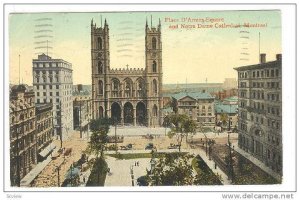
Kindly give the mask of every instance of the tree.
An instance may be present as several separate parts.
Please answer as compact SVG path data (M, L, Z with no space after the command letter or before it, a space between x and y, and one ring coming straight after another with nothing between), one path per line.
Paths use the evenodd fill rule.
M173 97L170 102L170 106L172 107L174 112L177 113L178 113L178 103L177 102Z
M106 144L108 140L108 137L109 127L111 123L111 120L107 118L100 118L102 119L93 120L91 121L90 128L92 132L88 146L86 152L90 154L94 154L96 155L96 159L95 164L96 162L97 171L98 183L100 182L100 176L101 166L97 163L101 163L102 159L105 163L104 156L104 152Z
M196 126L197 128L196 122L195 122L186 115L182 114L179 114L175 113L177 114L172 114L169 116L170 124L173 124L173 127L171 127L171 130L168 135L170 136L168 137L174 137L172 136L177 135L177 140L179 149L179 153L181 151L181 147L183 138L186 137L186 141L187 139L188 134L192 133L193 135L196 131Z
M155 161L155 165L152 170L147 173L147 178L146 178L149 182L150 185L155 186L175 186L188 185L192 185L194 180L193 171L193 169L190 163L190 158L193 156L186 154L187 155L183 155L180 153L172 153L170 154L166 154Z
M227 125L228 117L229 116L225 113L222 113L220 117L220 121L221 120L223 125Z

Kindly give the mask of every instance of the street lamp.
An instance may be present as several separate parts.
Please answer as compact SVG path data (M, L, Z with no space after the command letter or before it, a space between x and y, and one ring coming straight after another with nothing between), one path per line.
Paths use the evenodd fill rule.
M114 118L115 132L115 147L116 155L118 150L117 143L117 119L115 116Z

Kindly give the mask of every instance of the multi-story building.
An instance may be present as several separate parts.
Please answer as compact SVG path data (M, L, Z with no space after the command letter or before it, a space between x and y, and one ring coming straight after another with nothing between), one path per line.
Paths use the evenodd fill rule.
M81 138L83 132L88 132L89 128L89 124L92 118L92 99L90 95L76 95L78 96L73 96L73 106L74 128L75 130L79 130L81 134Z
M61 135L62 139L68 138L73 129L73 112L72 85L73 87L72 78L72 65L68 62L61 59L54 59L44 54L38 55L38 59L33 59L33 84L36 98L35 101L37 103L53 103L53 115L54 131L57 136Z
M161 30L161 23L156 27L149 27L147 22L145 28L145 68L130 68L114 69L110 69L109 31L108 25L105 19L104 27L96 27L92 20L91 26L91 30L92 84L93 114L94 119L100 118L105 116L114 119L118 124L125 125L157 126L162 124L163 118L161 113L162 107L162 53Z
M174 101L173 105L175 106L174 111L180 114L185 114L189 116L194 120L200 124L206 126L214 126L215 120L214 102L214 98L210 94L203 91L204 92L192 93L183 92L175 94L172 96Z
M52 103L44 103L42 104L36 104L36 113L36 134L37 146L38 160L42 160L51 153L52 147L51 148L52 139L54 135L53 122L53 107Z
M36 165L37 161L36 143L35 116L35 103L34 105L35 97L33 91L29 91L27 86L22 84L23 85L17 85L12 87L10 93L10 178L12 186L20 186L20 182L23 177Z
M239 120L238 125L239 137L238 144L240 148L252 154L256 158L260 160L273 170L280 174L282 174L282 105L281 96L282 98L282 81L282 60L281 54L276 55L276 60L274 61L266 62L266 54L260 54L260 63L252 65L235 68L238 73L239 107Z

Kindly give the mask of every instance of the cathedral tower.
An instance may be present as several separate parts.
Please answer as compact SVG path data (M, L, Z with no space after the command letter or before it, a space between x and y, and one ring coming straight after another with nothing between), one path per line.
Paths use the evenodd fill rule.
M91 55L92 77L92 87L93 109L93 119L96 119L100 117L107 116L108 108L107 103L108 105L109 93L108 89L109 85L107 83L109 78L108 73L110 69L110 64L109 41L109 28L105 18L104 28L101 20L101 27L97 27L93 22L93 19L91 22Z
M147 84L147 98L148 96L147 105L148 115L148 120L148 125L153 126L162 124L162 117L161 111L163 106L162 103L162 52L161 29L161 24L160 19L157 27L152 27L152 16L151 19L151 23L149 28L148 23L146 20L145 35L145 69Z

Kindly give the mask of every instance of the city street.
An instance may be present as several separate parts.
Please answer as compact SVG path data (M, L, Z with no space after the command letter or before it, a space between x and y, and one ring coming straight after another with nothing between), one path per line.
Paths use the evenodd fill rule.
M75 132L71 135L73 136L68 139L69 140L63 141L63 147L67 149L68 148L72 148L72 153L68 156L61 155L54 160L51 161L37 177L34 181L33 186L34 187L57 187L58 185L58 175L57 168L60 164L60 171L59 169L60 177L60 186L65 179L65 175L68 170L73 163L80 159L82 152L86 149L87 145L87 140L80 139L80 135L78 131L73 131ZM56 148L60 148L60 140L54 140L54 142L53 142L56 146Z

